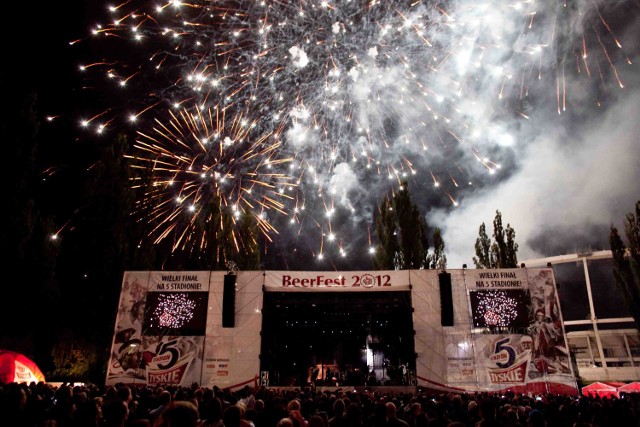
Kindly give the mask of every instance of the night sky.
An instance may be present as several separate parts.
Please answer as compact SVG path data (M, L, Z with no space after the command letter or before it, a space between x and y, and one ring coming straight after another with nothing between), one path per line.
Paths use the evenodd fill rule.
M51 201L61 206L60 222L73 207L75 189L55 187L59 175L72 184L74 169L90 158L91 144L114 137L118 131L151 133L156 119L167 124L172 102L191 98L239 113L262 133L282 144L269 159L294 159L275 168L292 177L279 187L292 198L281 198L283 214L270 207L264 215L276 228L265 267L317 270L370 269L369 244L375 241L374 213L381 200L404 179L430 227L442 227L450 268L470 264L479 223L491 224L497 209L516 230L520 260L562 254L586 248L608 249L609 225L619 225L640 197L640 126L639 3L630 1L578 2L561 9L553 1L537 2L534 21L524 2L514 2L525 9L507 9L502 2L460 2L446 10L467 25L458 27L427 6L402 9L411 29L382 34L372 21L400 25L397 8L387 4L367 13L345 4L332 11L309 8L304 19L282 7L272 10L273 24L288 23L273 30L263 56L252 57L259 49L254 22L265 14L255 5L235 20L199 10L174 11L170 5L156 21L126 18L138 24L147 44L133 45L127 31L109 31L110 36L91 38L91 29L110 22L108 8L86 1L73 1L60 4L12 5L6 19L16 22L18 30L5 29L4 80L15 81L15 90L30 86L38 90L42 123L40 143L43 170L53 167ZM208 88L194 95L185 73L208 69ZM233 172L236 187L249 188L238 180L246 172L265 169L267 165L247 162ZM167 41L158 36L168 23L182 30L180 41ZM104 76L111 69L130 79L122 92ZM148 3L134 1L122 6L117 15L147 10ZM246 198L258 210L261 191L260 185ZM78 66L102 61L110 63L81 73ZM79 123L93 114L104 114L84 130ZM542 45L540 58L530 59L529 48ZM101 135L94 133L100 119L109 124ZM225 161L243 156L237 138L235 151ZM216 165L221 176L232 170L228 163ZM135 125L125 120L131 112L141 113ZM233 140L238 134L228 123L223 129ZM247 69L263 73L263 79L245 76ZM325 60L330 55L336 65L332 75ZM255 80L252 93L242 83ZM164 67L157 73L144 62ZM211 89L216 78L222 82L222 88ZM372 93L378 94L378 104L372 105ZM259 137L248 132L247 140ZM186 25L186 21L207 25ZM197 40L206 47L194 47Z

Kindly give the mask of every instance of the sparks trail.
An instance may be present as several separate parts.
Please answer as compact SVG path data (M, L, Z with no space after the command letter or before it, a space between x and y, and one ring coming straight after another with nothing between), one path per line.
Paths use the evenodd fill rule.
M134 147L137 155L130 157L134 168L150 171L153 177L153 192L149 195L155 207L150 214L157 226L151 234L156 236L156 244L173 232L180 233L172 248L184 248L187 243L199 239L196 219L200 215L210 219L215 217L217 212L230 211L235 221L239 220L243 212L251 212L260 228L268 236L275 230L262 213L270 211L285 213L285 200L290 197L284 193L284 188L294 186L287 175L277 170L292 159L279 158L278 142L269 141L275 136L270 133L262 134L255 132L256 125L244 117L243 113L234 114L220 109L203 111L195 107L191 110L182 109L177 114L169 110L167 122L157 119L151 133L140 132Z
M378 198L405 176L415 176L415 185L425 185L424 176L452 176L460 163L465 163L465 181L497 172L509 151L507 141L527 142L523 129L537 126L535 110L555 96L557 113L572 109L570 88L576 76L563 63L579 51L583 61L575 73L590 76L588 58L606 57L611 74L601 77L622 83L605 44L600 40L595 54L582 30L577 38L558 22L572 22L573 14L594 9L581 24L586 28L603 25L619 47L619 43L607 21L607 9L588 0L578 1L575 8L553 2L467 0L457 2L405 1L268 1L168 2L155 8L141 0L130 0L112 9L112 24L95 27L94 36L116 46L84 70L106 83L119 81L109 76L125 76L126 87L109 89L134 111L139 137L130 156L138 167L153 170L155 187L147 192L158 206L152 211L161 225L154 230L160 239L173 235L176 248L190 240L199 215L210 216L204 206L213 199L218 208L252 213L265 234L275 234L281 216L289 219L301 235L318 236L310 223L335 236L335 249L344 252L352 237L325 216L325 200L331 200L332 209L359 213L371 209L370 199ZM453 180L455 193L425 189L439 204L454 207L468 187ZM99 132L115 125L119 108L115 106L89 115ZM334 241L312 245L315 253L327 253ZM553 51L561 34L570 54ZM531 103L525 114L519 104ZM265 211L279 214L268 220Z

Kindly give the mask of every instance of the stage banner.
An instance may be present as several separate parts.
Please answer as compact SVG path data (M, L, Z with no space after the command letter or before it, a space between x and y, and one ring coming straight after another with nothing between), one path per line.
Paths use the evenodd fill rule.
M240 388L247 384L252 385L259 375L260 369L260 357L261 341L264 275L262 271L239 271L235 273L234 322L233 326L222 327L222 314L225 295L224 284L226 272L219 272L213 271L211 276L209 292L207 327L201 385L208 387L216 386L222 389L233 389Z
M202 375L202 385L208 387L216 386L222 389L236 389L248 385L252 387L257 383L260 371L259 359L260 339L246 335L244 336L207 336L205 350L205 356Z
M465 279L468 289L522 289L527 288L527 274L526 269L495 269L481 270L467 269L465 272Z
M149 272L126 272L124 276L118 309L116 321L114 344L121 344L132 339L140 339L142 332L142 325L144 318L145 305L148 288L149 276Z
M200 382L203 353L203 337L198 336L157 337L149 336L150 345L143 345L141 349L143 365L146 370L146 379L148 385L167 384L175 384L187 386ZM155 337L157 342L153 343Z
M201 377L203 345L206 325L210 272L198 271L194 272L125 272L109 365L107 369L106 384L125 383L168 384L190 385L194 382L199 382Z
M107 384L112 385L117 383L134 384L163 385L169 384L187 386L200 382L203 350L203 337L195 336L158 336L144 335L139 343L126 343L117 348L113 354L107 377Z
M211 273L210 271L190 271L169 272L156 271L150 272L149 285L149 292L208 292Z
M470 334L458 331L449 333L444 336L447 368L447 384L459 387L466 388L470 386L473 387L477 381L476 370L476 364L474 355L472 338Z
M133 347L141 343L142 331L146 298L149 280L149 271L128 271L124 273L113 338L109 362L107 367L106 384L115 384L121 377L124 382L134 382L141 379L135 377L135 370L130 370L126 375L122 363L125 357L123 353L129 346Z
M333 271L319 272L265 271L265 289L280 292L287 291L397 291L410 289L410 283L409 270L396 270L392 271L369 271L337 272Z
M526 335L514 334L512 335L479 335L475 337L476 355L475 361L479 383L484 385L483 389L492 390L502 390L514 386L526 386L531 355L530 338Z
M231 362L233 355L232 349L234 340L232 336L215 336L213 337L208 337L206 345L206 353L205 362L203 368L203 376L206 380L206 383L215 385L226 384L232 376L230 371L233 366Z
M535 393L560 393L577 394L577 385L570 361L568 347L562 322L553 269L505 269L469 271L465 278L468 289L475 354L475 363L479 389L493 391L511 391Z

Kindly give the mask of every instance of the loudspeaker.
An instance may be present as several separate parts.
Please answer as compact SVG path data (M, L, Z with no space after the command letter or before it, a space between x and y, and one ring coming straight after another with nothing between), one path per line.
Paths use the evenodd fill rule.
M451 274L446 272L442 272L438 275L439 279L439 283L441 304L441 326L453 326L454 324L453 302L452 293Z
M222 327L227 328L235 327L235 291L236 275L228 274L224 276L223 304L222 302Z

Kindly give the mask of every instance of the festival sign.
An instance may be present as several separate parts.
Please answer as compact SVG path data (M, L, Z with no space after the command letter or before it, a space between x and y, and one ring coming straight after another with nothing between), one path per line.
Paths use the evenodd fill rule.
M527 288L527 277L526 269L475 269L465 270L465 280L468 289L478 288L483 289L498 289Z
M410 279L408 270L396 270L392 271L338 272L333 271L323 272L266 271L265 285L268 290L287 291L291 290L300 291L364 291L371 290L380 291L391 290L396 291L409 289Z
M211 272L209 271L191 271L167 272L159 271L159 272L150 272L149 289L150 292L208 292Z

